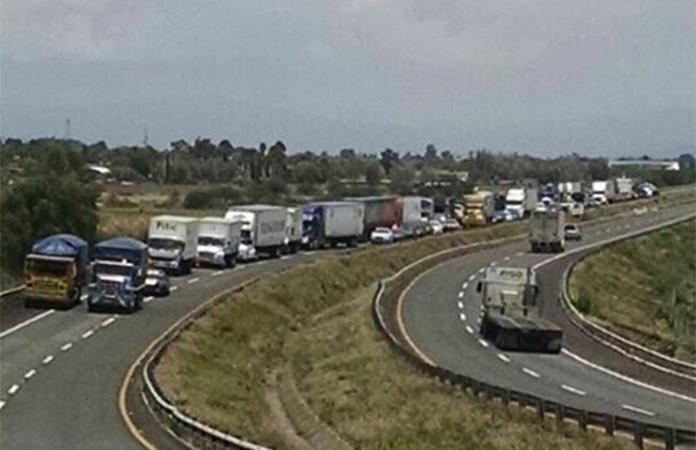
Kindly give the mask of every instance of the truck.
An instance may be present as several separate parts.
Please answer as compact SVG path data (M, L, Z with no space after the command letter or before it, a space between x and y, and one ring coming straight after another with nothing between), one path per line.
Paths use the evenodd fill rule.
M89 279L88 268L89 248L88 243L76 236L69 234L56 234L44 238L33 244L31 252L25 258L24 270L25 280L25 288L23 292L24 301L26 306L47 305L63 308L68 308L77 304L81 301L82 290L87 286Z
M375 228L380 227L392 228L401 225L402 221L402 209L398 197L394 196L372 196L368 197L348 197L343 201L360 203L364 205L363 226L363 240L368 240L371 233Z
M356 246L364 231L364 204L356 202L318 202L309 204L303 206L303 238L302 242L304 247L312 249L316 248L335 247L341 243L351 247Z
M616 188L616 192L615 201L624 201L631 200L634 196L634 182L631 178L623 177L618 177L614 181Z
M468 227L477 226L484 226L488 224L489 220L492 216L494 207L493 200L493 193L489 191L479 191L474 193L465 195L463 197L464 210L463 225Z
M234 220L217 217L205 217L199 220L198 225L197 260L198 265L210 265L222 268L231 268L235 266L238 258L242 223Z
M303 231L303 212L302 208L297 208L292 207L287 208L285 233L284 252L292 254L297 252L302 245Z
M538 208L532 213L529 224L529 241L532 252L560 252L564 251L565 241L563 233L565 222L565 214L562 209L554 207L548 207L544 208Z
M242 222L241 229L240 254L245 260L254 258L259 254L265 254L271 257L278 257L284 247L286 235L287 212L284 207L260 204L230 206L224 218Z
M153 267L165 270L166 272L178 275L190 274L197 257L198 233L198 219L189 217L165 215L151 217L148 234L149 255Z
M521 219L529 215L536 207L538 194L537 189L533 188L521 187L523 188L513 188L509 189L505 198L505 208L514 219Z
M610 180L605 181L592 181L592 198L599 204L604 205L609 204L614 202L615 196L616 191L614 182Z
M539 316L536 305L539 292L534 271L527 267L487 267L483 278L478 282L476 290L480 294L483 313L479 330L482 338L490 341L498 348L508 350L559 353L562 347L563 331L557 325Z
M432 199L420 196L405 196L400 199L402 212L402 224L413 224L427 222L434 216L434 204Z
M141 308L143 303L143 296L149 263L148 245L142 242L129 237L118 237L97 243L93 248L92 263L92 274L87 303L89 311L94 311L113 308L125 310L131 313Z

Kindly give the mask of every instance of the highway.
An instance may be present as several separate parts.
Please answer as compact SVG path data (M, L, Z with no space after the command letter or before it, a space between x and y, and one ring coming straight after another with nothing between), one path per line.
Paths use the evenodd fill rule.
M197 269L191 276L171 278L176 288L169 297L148 299L142 311L132 315L100 314L88 313L84 305L68 311L30 310L3 302L0 323L0 449L141 449L124 424L117 406L117 394L127 370L149 343L180 318L213 295L252 279L314 258L311 252L241 266L229 271ZM483 347L477 339L475 321L478 311L469 277L477 275L480 268L494 261L502 264L508 255L513 263L533 264L544 257L539 255L526 255L524 245L509 245L455 260L427 273L407 295L404 310L404 318L409 332L422 350L439 363L463 372L483 376L488 380L519 387L520 382L534 393L552 398L574 396L580 406L596 405L600 399L612 399L610 406L626 414L643 414L620 409L625 406L653 413L656 422L664 421L690 427L694 412L693 403L614 380L564 355L554 356L511 354L500 356L490 347ZM683 213L687 206L669 212L609 221L590 229L589 241L617 233L616 228ZM167 449L180 448L168 435L151 427L145 430L150 440ZM559 382L584 394L557 388ZM602 231L602 236L591 236L595 230ZM135 410L136 417L144 412Z
M690 429L696 428L696 382L645 367L601 346L566 323L558 301L562 275L566 267L581 255L570 255L540 266L537 271L541 294L539 303L542 316L561 323L566 331L563 351L559 355L502 351L480 338L478 331L481 304L476 289L478 278L489 265L507 265L519 267L537 266L556 255L550 254L530 254L527 242L511 244L464 256L444 263L421 275L402 297L401 316L403 326L418 353L426 360L456 372L503 387L515 389L584 409L630 417L662 425ZM584 241L567 245L570 249L611 238L693 213L694 205L690 204L637 216L622 217L612 221L584 227Z

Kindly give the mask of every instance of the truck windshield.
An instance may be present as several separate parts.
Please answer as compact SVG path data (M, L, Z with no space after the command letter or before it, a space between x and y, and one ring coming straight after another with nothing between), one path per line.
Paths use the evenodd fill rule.
M98 274L130 276L134 268L134 265L113 264L103 263L99 263L94 266L94 272Z
M242 229L241 232L240 238L240 242L246 245L251 245L252 243L251 232L250 230L246 230Z
M170 250L181 250L184 245L182 242L175 240L171 239L157 238L153 238L149 239L149 246L155 249Z
M29 259L26 264L26 272L34 276L65 276L69 274L69 270L72 265L73 264L69 262L53 261Z
M224 238L207 236L199 236L198 240L198 244L200 245L215 246L224 246Z

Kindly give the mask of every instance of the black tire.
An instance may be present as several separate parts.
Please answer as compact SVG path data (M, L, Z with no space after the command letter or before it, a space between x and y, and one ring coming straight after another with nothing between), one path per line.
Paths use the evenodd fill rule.
M81 301L81 287L78 286L73 288L73 293L71 298L72 300L72 305L75 306L79 305Z

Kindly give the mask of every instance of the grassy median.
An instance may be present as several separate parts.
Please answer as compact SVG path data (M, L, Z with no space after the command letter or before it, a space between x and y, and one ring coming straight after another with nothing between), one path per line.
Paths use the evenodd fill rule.
M690 221L613 245L586 259L575 268L570 279L570 294L579 310L600 324L630 339L670 356L692 362L696 361L696 249L696 221Z
M217 304L205 316L193 323L167 351L156 370L156 377L172 400L181 408L221 429L276 448L290 448L279 433L266 401L270 374L281 368L292 368L300 393L320 419L356 448L477 448L614 448L621 444L598 435L580 433L576 428L537 423L526 414L509 412L502 406L474 398L420 374L395 355L375 329L370 314L370 296L367 288L410 262L439 250L463 244L516 234L525 229L524 225L514 224L483 230L429 238L396 246L366 249L349 256L325 256L281 273L274 274Z

